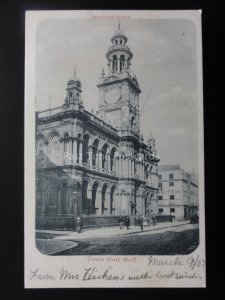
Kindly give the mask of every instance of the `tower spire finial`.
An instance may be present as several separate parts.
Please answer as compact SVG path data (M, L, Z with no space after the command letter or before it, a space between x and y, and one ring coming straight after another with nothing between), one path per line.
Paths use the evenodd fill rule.
M74 74L76 77L76 66L75 64L74 70Z
M118 21L118 30L120 30L120 18Z

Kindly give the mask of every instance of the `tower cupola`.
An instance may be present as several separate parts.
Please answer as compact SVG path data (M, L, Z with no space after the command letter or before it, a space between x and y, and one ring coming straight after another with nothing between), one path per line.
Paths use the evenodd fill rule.
M121 29L120 27L120 23L118 23L118 28L115 32L111 39L112 44L109 48L106 54L106 57L108 61L109 73L110 74L118 74L124 71L130 72L131 58L132 60L133 55L130 49L126 44L127 42L127 38L124 33Z
M151 131L150 130L150 135L147 141L147 144L151 151L152 150L154 153L155 149L155 138L153 136Z
M74 103L80 103L81 101L81 94L82 90L81 89L82 85L80 80L79 79L76 74L76 68L73 75L71 78L70 77L67 83L67 89L66 87L67 94L65 99L65 103L67 104Z

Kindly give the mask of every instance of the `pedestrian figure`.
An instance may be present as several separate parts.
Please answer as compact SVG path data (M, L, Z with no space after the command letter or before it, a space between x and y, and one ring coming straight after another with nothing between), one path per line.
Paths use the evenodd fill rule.
M156 217L154 213L152 216L153 227L154 226L156 225Z
M118 219L119 225L121 230L122 226L123 220L123 217L120 215Z
M126 216L125 219L125 225L127 228L128 231L130 224L130 220L129 216Z
M144 219L142 215L140 218L140 225L142 231L143 229L143 225Z
M81 232L82 226L82 222L80 217L78 216L76 219L76 230L79 234Z
M140 220L139 221L140 217L138 216L137 216L135 218L135 226L139 226L140 222L139 224Z

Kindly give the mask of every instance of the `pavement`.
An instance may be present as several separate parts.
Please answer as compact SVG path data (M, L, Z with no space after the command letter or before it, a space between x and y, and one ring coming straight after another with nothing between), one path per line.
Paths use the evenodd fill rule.
M180 227L181 230L182 225L186 225L190 223L190 221L177 222L167 222L157 223L154 227L152 224L149 226L144 226L142 231L139 226L130 226L128 230L124 225L120 230L119 226L115 227L96 228L90 229L84 229L79 233L72 231L63 231L41 230L36 230L37 236L45 236L50 237L50 239L38 238L36 239L37 247L43 254L49 254L47 255L55 254L58 252L64 251L72 248L78 246L77 241L93 238L115 237L136 234L144 234L145 232L154 233L159 233L174 227Z
M53 239L52 240L46 239L41 239L37 238L36 241L36 246L39 251L43 254L47 255L51 255L59 253L59 252L71 249L77 246L79 244L73 241L61 241Z

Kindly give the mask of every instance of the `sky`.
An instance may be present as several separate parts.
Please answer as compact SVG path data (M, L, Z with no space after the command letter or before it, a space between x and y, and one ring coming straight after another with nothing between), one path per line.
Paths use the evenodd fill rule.
M131 73L136 76L142 91L140 95L140 127L146 142L151 132L156 141L156 148L162 164L179 164L183 169L197 171L198 159L198 135L197 112L197 73L196 50L196 35L195 26L191 21L179 19L175 20L171 19L131 19L121 21L121 27L128 39L127 44L133 53ZM111 38L117 28L117 20L71 19L47 19L40 22L37 31L36 39L37 43L36 56L36 111L61 106L64 102L67 82L73 74L76 66L76 73L82 84L82 99L86 110L98 110L99 96L97 85L103 68L108 72L106 54L111 42Z

